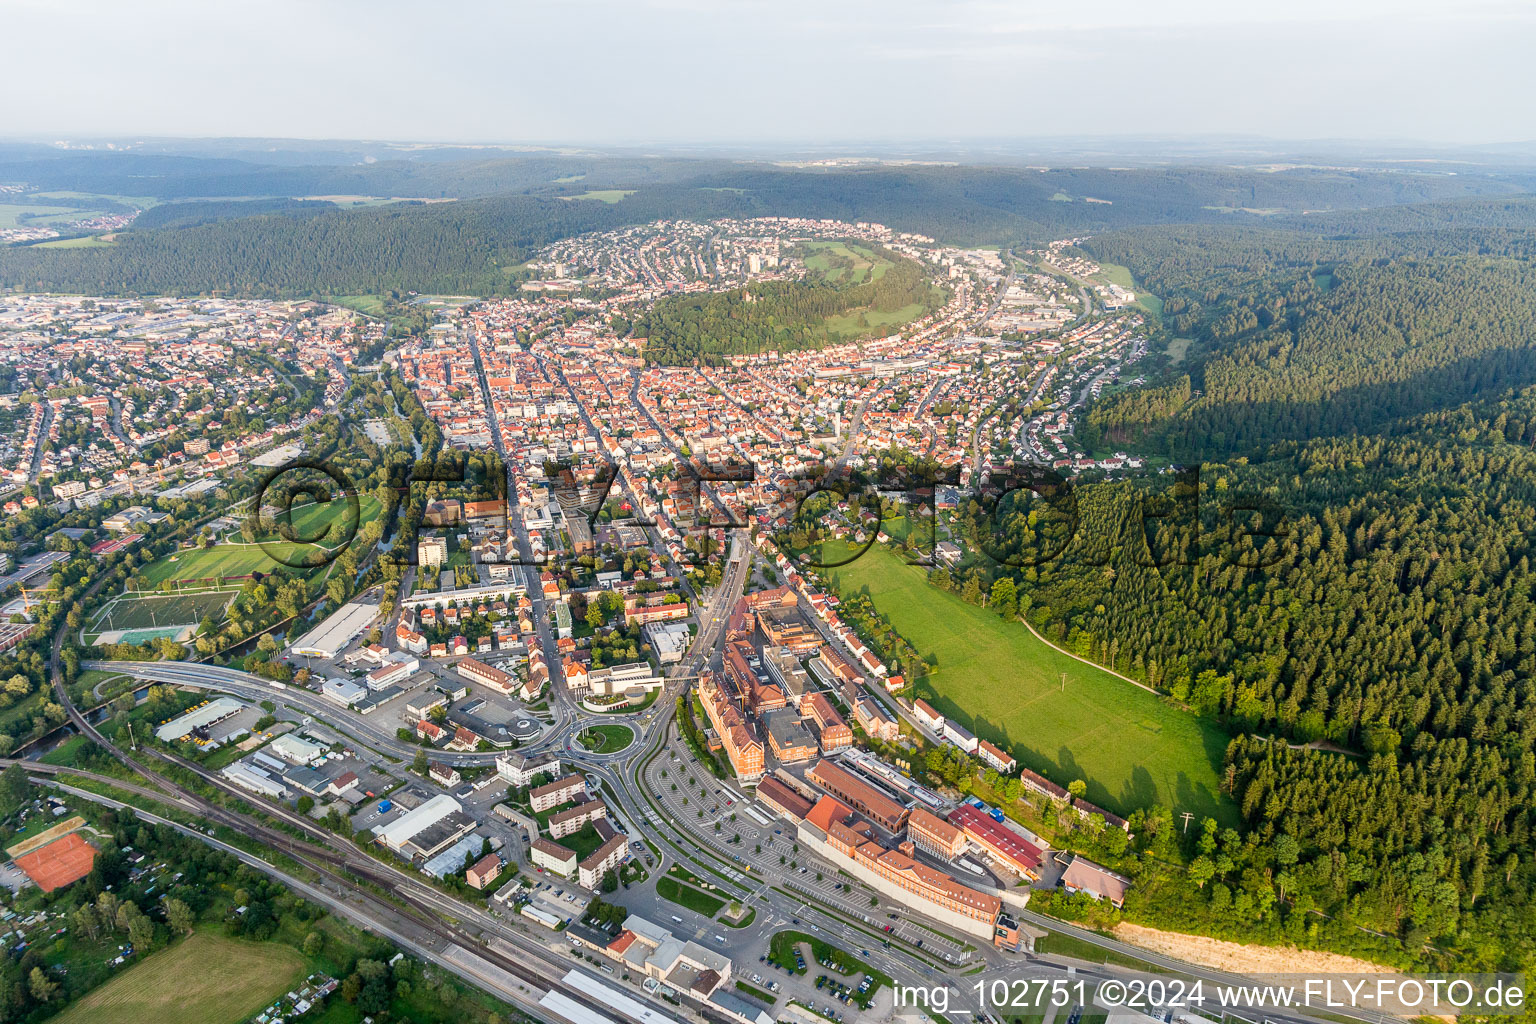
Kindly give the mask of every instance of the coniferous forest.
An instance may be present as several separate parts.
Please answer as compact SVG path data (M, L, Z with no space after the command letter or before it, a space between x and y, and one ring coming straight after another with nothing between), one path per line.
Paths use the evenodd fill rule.
M1083 243L1096 257L1129 265L1140 286L1164 298L1162 332L1192 340L1185 359L1147 387L1108 394L1090 408L1078 436L1089 445L1129 446L1171 461L1159 472L1078 484L1076 536L1058 558L1048 517L1010 510L996 521L977 503L960 511L966 534L995 553L973 593L1005 577L1014 581L1023 613L1054 642L1151 684L1177 702L1225 724L1234 737L1221 767L1246 830L1170 835L1163 808L1141 819L1140 858L1122 862L1142 884L1134 912L1145 921L1242 940L1260 935L1415 963L1519 970L1536 959L1536 451L1536 268L1525 206L1504 207L1505 226L1426 228L1425 213L1396 210L1339 219L1352 234L1203 227L1145 228L1103 235ZM1177 870L1158 863L1160 850L1182 861Z

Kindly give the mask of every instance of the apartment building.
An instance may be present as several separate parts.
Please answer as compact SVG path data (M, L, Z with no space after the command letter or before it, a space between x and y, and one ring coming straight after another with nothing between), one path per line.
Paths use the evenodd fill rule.
M597 851L579 864L578 881L583 887L594 890L598 888L604 875L610 870L617 868L627 856L627 842L623 834L611 836Z
M584 777L579 774L573 774L533 789L530 793L531 808L536 812L546 811L585 795L586 791Z
M419 565L430 567L437 567L442 565L446 560L448 554L446 541L440 537L427 537L418 541L417 550L417 556Z
M565 810L556 812L547 819L547 827L552 838L559 839L580 831L589 823L609 816L606 804L601 799L594 799L576 805Z
M537 837L530 843L530 859L533 864L564 877L570 877L577 869L578 858L576 852L554 841L541 837Z
M924 700L919 699L914 702L913 711L914 716L920 724L934 733L942 734L946 718Z
M1017 761L1009 754L987 740L981 740L978 746L977 754L982 761L1000 773L1007 773L1013 771L1017 766Z
M562 764L558 756L551 754L528 756L511 753L504 753L497 756L495 764L498 776L517 788L527 787L535 777L544 774L556 775L561 770Z
M871 738L887 742L892 742L899 738L900 732L899 724L878 701L871 697L861 696L854 702L854 718L858 725Z

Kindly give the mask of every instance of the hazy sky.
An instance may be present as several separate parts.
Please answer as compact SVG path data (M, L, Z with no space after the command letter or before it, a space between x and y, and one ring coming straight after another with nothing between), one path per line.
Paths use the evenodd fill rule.
M595 0L551 3L360 0L2 0L6 96L0 103L0 135L55 137L134 134L578 143L935 140L1071 135L1248 133L1283 138L1403 138L1459 143L1536 139L1536 4L1514 0L1020 0L745 0Z

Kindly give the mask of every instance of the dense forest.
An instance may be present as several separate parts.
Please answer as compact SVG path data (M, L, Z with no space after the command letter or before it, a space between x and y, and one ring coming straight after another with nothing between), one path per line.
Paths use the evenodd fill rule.
M493 160L386 161L342 166L267 166L239 160L144 155L0 153L0 180L32 187L164 200L109 248L0 247L0 288L105 294L200 293L302 297L411 291L497 295L516 289L515 269L539 246L574 234L660 219L783 215L877 221L959 244L1041 243L1064 235L1165 224L1258 219L1233 210L1348 210L1465 198L1497 205L1522 187L1495 177L1296 171L1273 173L1211 168L1132 170L1069 168L1046 171L1001 167L873 167L830 171L708 161L534 157ZM371 196L459 200L448 203L401 202L353 209L327 209L288 197ZM569 200L595 187L636 189L618 203Z
M1283 868L1290 898L1305 895L1305 907L1396 938L1414 960L1511 967L1536 958L1536 612L1536 387L1393 423L1388 430L1274 445L1261 463L1242 458L1202 466L1199 487L1179 493L1170 477L1091 483L1078 488L1076 539L1059 558L1038 558L1053 512L1010 507L994 518L975 503L961 510L958 522L971 550L986 550L969 593L985 595L999 578L1015 582L1019 610L1052 639L1081 655L1139 678L1244 737L1277 735L1310 751L1253 738L1234 742L1225 763L1227 785L1249 827L1251 849L1220 860L1219 889L1149 886L1142 912L1163 925L1231 933L1231 907L1212 905L1248 883L1243 870L1260 868L1273 900L1274 839L1289 835L1298 846Z
M1112 262L1126 261L1141 286L1164 298L1164 326L1174 335L1194 339L1187 356L1191 393L1184 402L1166 388L1108 395L1088 415L1085 442L1140 440L1147 450L1185 461L1261 452L1270 443L1387 427L1393 421L1536 382L1536 350L1528 329L1536 307L1536 233L1511 227L1467 228L1322 238L1293 232L1188 227L1117 232L1085 243L1092 252ZM1480 206L1512 223L1536 222L1536 206L1524 202ZM1417 221L1418 213L1377 211L1382 222Z
M1075 506L962 506L957 523L973 556L959 573L935 573L936 582L982 603L988 594L1015 595L999 613L1023 615L1056 644L1153 685L1172 701L1220 722L1235 736L1220 767L1246 827L1171 835L1168 808L1149 808L1135 818L1130 848L1086 829L1068 841L1132 874L1138 882L1126 914L1147 923L1245 941L1301 942L1405 964L1529 970L1536 954L1536 458L1536 204L1503 199L1280 218L1267 227L1185 225L1112 231L1081 243L1093 257L1129 266L1140 287L1164 299L1161 333L1192 340L1183 359L1147 387L1108 393L1082 416L1077 437L1088 446L1129 445L1185 468L1078 485ZM1106 924L1102 910L1069 897L1047 897L1046 910Z
M857 285L839 285L814 272L802 280L763 282L727 292L697 293L664 298L633 320L632 336L645 340L643 354L652 362L674 365L716 360L723 355L809 349L891 330L897 325L885 319L865 320L867 314L894 314L907 309L904 320L943 304L946 295L931 284L923 267L914 261L882 251L891 264L884 274ZM841 326L829 321L840 317Z

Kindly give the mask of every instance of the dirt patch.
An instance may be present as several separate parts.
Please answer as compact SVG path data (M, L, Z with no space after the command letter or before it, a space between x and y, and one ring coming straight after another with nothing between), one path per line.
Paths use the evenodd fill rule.
M73 816L13 846L7 848L6 852L13 857L18 857L37 849L84 825L85 819L79 816Z
M1116 938L1151 951L1178 958L1196 964L1234 973L1279 973L1302 974L1352 973L1388 973L1394 968L1335 953L1303 950L1294 947L1246 945L1208 937L1163 931L1122 921L1112 931Z

